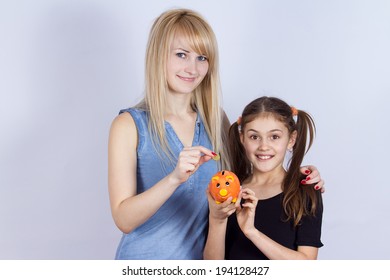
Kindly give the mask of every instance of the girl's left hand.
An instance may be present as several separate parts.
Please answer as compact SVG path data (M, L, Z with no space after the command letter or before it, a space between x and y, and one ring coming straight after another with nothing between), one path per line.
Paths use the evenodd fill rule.
M306 175L306 177L302 182L302 184L315 184L314 187L316 190L320 190L322 194L323 193L325 192L324 181L323 179L322 181L320 174L318 170L315 166L311 165L307 165L309 166L304 166L300 168L301 173L305 175Z
M258 198L255 195L254 191L247 188L245 188L240 191L239 196L235 204L236 210L237 221L240 227L244 234L246 234L251 230L255 229L254 222L256 207L258 202ZM243 199L244 203L240 204Z

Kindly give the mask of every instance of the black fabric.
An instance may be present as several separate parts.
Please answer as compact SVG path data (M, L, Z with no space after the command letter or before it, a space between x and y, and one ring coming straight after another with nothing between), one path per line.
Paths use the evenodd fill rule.
M322 247L321 236L322 216L323 210L321 196L319 194L319 204L317 208L315 217L311 216L307 216L303 217L299 225L294 228L292 221L285 222L286 218L282 205L283 193L282 193L271 198L263 200L259 200L256 210L255 223L255 227L260 231L278 243L290 249L297 250L298 245L305 246ZM245 237L238 225L235 213L234 214L229 217L228 222L226 238L226 259L259 259L264 260L268 259L250 240Z

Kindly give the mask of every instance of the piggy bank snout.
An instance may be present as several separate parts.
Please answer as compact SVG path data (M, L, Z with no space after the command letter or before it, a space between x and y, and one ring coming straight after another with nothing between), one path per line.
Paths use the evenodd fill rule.
M223 197L225 197L228 193L229 192L225 189L221 189L219 192L219 194Z

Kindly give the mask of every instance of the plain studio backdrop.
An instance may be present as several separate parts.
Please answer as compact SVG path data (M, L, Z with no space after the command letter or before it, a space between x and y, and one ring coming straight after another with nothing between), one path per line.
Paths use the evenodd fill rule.
M318 136L304 163L318 166L326 185L322 240L325 246L319 250L319 259L389 259L390 214L389 153L390 35L390 1L385 0L261 1L256 0L222 1L125 1L51 0L21 1L1 0L0 8L0 259L113 259L121 234L114 224L110 212L107 182L107 146L110 123L121 109L134 105L142 97L144 81L144 57L148 33L155 18L168 8L191 8L201 13L213 27L219 43L223 105L231 121L235 121L246 104L258 96L267 95L280 97L299 109L309 111L316 121Z

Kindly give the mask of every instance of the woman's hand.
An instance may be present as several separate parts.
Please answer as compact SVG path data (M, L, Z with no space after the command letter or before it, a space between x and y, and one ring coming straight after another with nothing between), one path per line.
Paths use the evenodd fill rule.
M322 194L324 191L325 193L324 180L322 180L320 174L318 170L315 166L311 165L307 165L309 166L304 166L300 168L301 173L307 176L306 177L306 178L300 182L303 184L315 184L314 187L317 190L321 190Z
M186 147L180 152L176 166L172 173L170 174L172 179L180 184L188 180L188 179L199 167L199 166L208 161L215 155L212 151L202 146L196 146L192 147Z
M256 229L254 225L254 221L257 203L258 203L258 199L255 195L254 191L247 188L245 188L240 191L239 197L235 204L236 210L237 221L241 229L245 235ZM242 199L245 201L241 204Z

